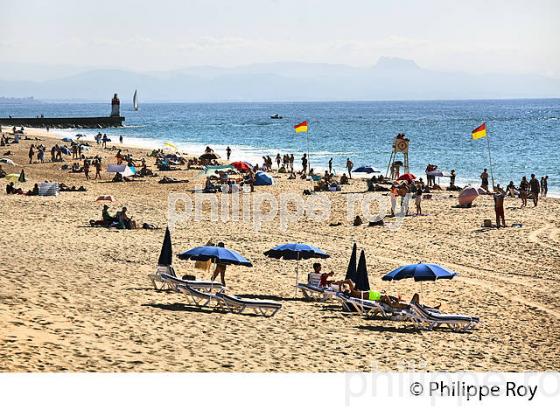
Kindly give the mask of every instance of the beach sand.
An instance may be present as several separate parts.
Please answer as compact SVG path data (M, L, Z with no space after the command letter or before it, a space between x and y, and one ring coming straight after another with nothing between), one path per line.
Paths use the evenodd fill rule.
M215 221L179 223L172 232L174 254L209 241L221 241L253 262L254 268L227 267L228 293L277 300L284 305L274 318L218 313L192 306L182 294L155 291L147 278L156 265L165 230L120 230L88 227L88 220L99 218L102 206L94 201L98 195L111 194L118 200L111 207L127 206L134 219L166 227L168 193L190 191L200 181L197 171L177 171L159 174L189 179L191 183L170 185L158 184L159 178L147 178L142 182L116 184L85 180L83 175L60 170L61 163L23 165L29 182L17 185L30 190L35 182L50 180L87 188L87 192L63 192L57 197L32 197L0 193L0 371L102 371L106 372L185 371L317 372L382 370L477 371L539 371L560 369L558 346L560 335L560 200L547 198L536 208L519 209L520 200L506 198L506 221L522 223L522 228L480 229L483 219L494 219L492 197L479 197L472 209L455 209L456 195L442 192L423 202L425 217L407 217L400 228L354 226L346 220L347 193L364 191L366 182L355 180L340 193L321 193L333 202L330 221L343 223L339 226L303 219L283 233L276 218L255 232L251 223ZM307 302L294 296L296 262L268 259L262 253L277 244L298 241L315 244L332 256L323 262L324 270L334 270L338 279L344 277L353 242L366 251L371 288L410 298L417 291L426 304L442 303L442 311L480 316L481 328L466 334L447 331L416 331L400 323L345 315L336 303ZM401 265L421 261L439 263L460 273L454 280L420 284L410 280L389 283L380 281L383 274ZM301 193L310 184L275 175L277 183L271 187L257 187L257 192L268 192L276 196L283 192ZM15 163L26 164L31 140L0 148L0 156L11 149ZM192 262L175 261L175 269L180 275L192 274L209 279L209 275L194 270ZM310 271L313 261L302 261L301 272ZM8 172L18 172L22 167L2 166ZM41 133L48 149L55 143ZM147 151L129 148L139 158ZM114 157L115 151L106 151L102 155Z

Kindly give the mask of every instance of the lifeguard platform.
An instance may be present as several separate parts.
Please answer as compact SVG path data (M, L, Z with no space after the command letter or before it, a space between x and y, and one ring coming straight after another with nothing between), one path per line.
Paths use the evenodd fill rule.
M386 176L392 179L397 179L400 174L400 167L402 166L404 170L404 173L409 173L409 158L408 156L410 140L406 137L404 133L399 133L395 138L392 146L392 150L389 162L387 167ZM398 159L402 156L402 160Z

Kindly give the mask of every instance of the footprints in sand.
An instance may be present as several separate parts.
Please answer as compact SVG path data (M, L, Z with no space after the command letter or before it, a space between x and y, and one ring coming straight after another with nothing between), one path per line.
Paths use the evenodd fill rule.
M546 225L530 233L528 239L530 241L550 250L552 250L557 257L560 258L560 239L559 241L560 229L551 223L547 223ZM560 259L558 263L560 264Z

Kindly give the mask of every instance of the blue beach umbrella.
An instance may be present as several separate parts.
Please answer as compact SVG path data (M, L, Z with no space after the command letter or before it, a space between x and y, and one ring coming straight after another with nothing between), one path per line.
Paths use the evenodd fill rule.
M279 245L265 252L264 255L271 258L289 260L297 260L298 262L296 269L296 287L295 291L297 294L297 286L299 279L299 260L305 259L305 260L314 258L325 259L331 256L320 249L311 245L300 243L288 243Z
M300 243L288 243L286 244L279 245L263 253L267 256L275 259L296 260L316 258L321 258L323 259L331 257L320 249L311 245Z
M236 265L252 267L252 263L235 251L224 247L214 246L200 246L181 253L176 256L182 260L207 261L210 260L213 262L228 265Z
M354 173L373 173L378 172L373 167L369 166L361 166L353 170Z
M388 281L412 278L416 281L435 281L441 279L452 279L456 274L455 272L436 264L428 264L421 263L417 264L406 265L398 268L388 273L382 277L382 280Z

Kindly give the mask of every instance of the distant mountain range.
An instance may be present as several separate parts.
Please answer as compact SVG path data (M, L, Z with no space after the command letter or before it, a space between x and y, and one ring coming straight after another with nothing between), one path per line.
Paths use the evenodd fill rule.
M0 96L8 97L31 96L44 100L72 100L107 101L116 91L125 102L128 95L132 100L133 90L138 89L140 101L212 102L219 101L288 101L454 99L544 98L560 97L560 80L537 75L519 75L497 74L476 75L457 72L438 72L419 67L414 61L396 58L382 57L373 67L353 67L344 65L290 62L246 65L232 68L201 66L172 71L140 72L111 69L97 69L67 74L55 79L51 71L49 78L38 81L24 81L0 76ZM61 68L61 73L67 73L72 70Z

